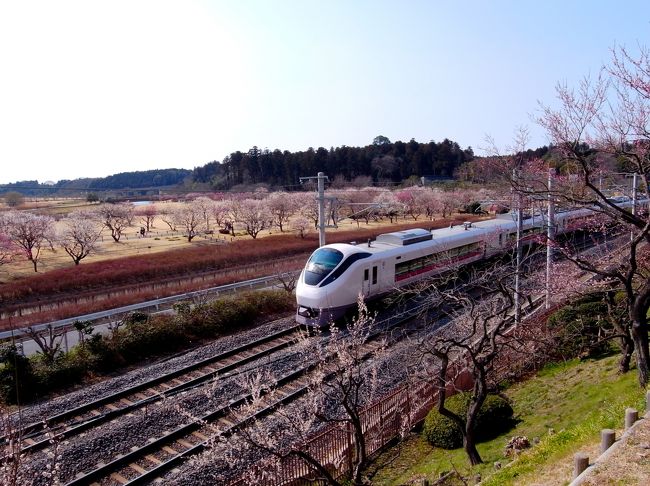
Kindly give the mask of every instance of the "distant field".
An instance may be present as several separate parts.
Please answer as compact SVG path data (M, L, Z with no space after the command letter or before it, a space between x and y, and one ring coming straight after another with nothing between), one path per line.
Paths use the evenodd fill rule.
M195 247L202 245L215 245L252 239L242 231L236 231L237 236L223 235L216 231L211 235L199 235L189 244L181 231L172 232L167 225L157 217L154 221L151 232L146 234L144 238L140 236L139 230L142 225L136 218L133 225L126 230L119 243L114 242L108 231L104 230L100 239L98 250L81 261L81 266L104 260L141 255L149 255L160 252ZM22 209L36 210L40 213L60 217L72 211L84 209L91 209L97 206L80 199L27 199ZM397 225L420 226L426 228L432 226L433 222L422 218L415 222L410 218L400 220L392 225L389 220L372 221L368 224L361 222L358 226L355 221L346 221L340 224L338 228L327 228L327 233L333 235L360 229L385 229L390 232ZM75 266L70 257L59 247L54 246L54 251L46 248L39 263L39 274L62 268ZM35 275L30 261L19 258L13 263L0 267L0 284ZM258 238L281 234L277 228L271 228L260 232ZM166 202L155 204L176 205L180 203ZM283 234L297 236L286 230ZM314 229L311 236L316 234ZM437 222L444 221L438 218Z
M38 198L26 197L23 205L21 205L19 209L32 210L38 210L39 213L48 214L54 216L63 215L75 210L82 209L87 209L91 208L92 204L81 198L62 198L58 197L48 198ZM0 199L0 210L7 210L9 209L4 202Z
M165 223L156 218L152 231L143 238L139 236L140 222L136 219L133 225L126 230L119 243L114 242L108 231L104 230L100 239L98 251L90 255L82 261L81 265L93 262L136 255L148 254L187 247L203 243L214 243L217 236L211 237L198 236L190 245L180 232L171 232ZM20 209L31 210L57 217L61 217L70 212L78 210L90 210L97 206L80 199L54 199L36 200L28 199ZM39 273L45 272L74 265L70 257L59 247L54 246L54 251L46 249L39 264ZM34 275L33 267L31 263L24 259L18 259L11 264L0 267L0 282L6 282ZM58 227L63 223L57 222Z

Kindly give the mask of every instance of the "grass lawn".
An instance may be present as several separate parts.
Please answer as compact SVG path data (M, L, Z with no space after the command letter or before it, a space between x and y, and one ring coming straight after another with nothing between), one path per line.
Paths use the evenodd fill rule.
M447 451L431 447L419 434L414 434L402 444L379 457L376 466L379 470L373 478L373 485L398 485L407 484L417 478L437 479L441 473L456 470L467 477L474 478L480 474L484 485L568 484L571 478L573 453L595 447L590 457L597 457L600 430L604 428L620 429L623 425L625 408L632 406L643 412L644 391L639 388L635 371L622 375L617 374L617 355L586 362L575 361L547 366L527 381L510 386L504 393L512 400L518 426L493 440L477 445L484 463L471 469L462 449ZM504 447L510 438L519 435L527 436L531 442L537 437L541 441L509 464L503 453ZM493 464L498 461L504 466L497 472Z

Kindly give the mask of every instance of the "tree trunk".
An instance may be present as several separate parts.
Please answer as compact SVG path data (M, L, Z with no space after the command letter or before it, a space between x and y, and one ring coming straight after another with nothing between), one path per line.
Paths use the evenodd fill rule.
M631 332L636 354L636 359L639 383L641 387L645 388L649 382L650 376L649 370L650 356L647 327L644 322L640 322L640 320L635 319L632 324L632 328Z
M356 463L353 469L353 474L352 481L355 486L361 486L364 484L363 477L363 472L367 465L367 456L365 440L361 423L357 416L357 418L352 420L354 431L356 447Z
M312 466L317 473L321 474L324 480L331 486L340 486L340 484L330 473L325 466L308 454L303 451L299 450L295 450L294 452L297 456L301 458L307 463Z
M463 444L464 449L467 455L472 466L483 463L482 459L476 447L474 433L473 429L464 435Z
M472 466L483 463L476 447L476 424L478 415L487 395L487 388L485 378L485 369L482 365L476 364L476 368L474 374L474 381L473 395L469 405L466 417L463 438L463 447Z
M631 337L634 343L634 350L636 353L636 358L638 377L639 383L641 387L645 388L649 382L650 376L649 368L650 360L650 351L648 337L648 326L646 314L649 308L643 303L647 300L640 295L631 307Z
M634 341L628 336L620 338L621 356L619 360L619 366L618 371L622 374L629 372L631 359L634 349Z

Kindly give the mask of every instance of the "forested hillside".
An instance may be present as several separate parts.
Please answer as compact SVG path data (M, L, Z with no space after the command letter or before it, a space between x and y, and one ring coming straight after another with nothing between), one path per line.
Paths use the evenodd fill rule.
M177 185L183 182L185 178L191 174L191 170L181 169L161 169L159 170L137 171L120 173L101 178L83 178L71 180L61 180L53 184L40 183L36 180L22 181L0 185L0 193L13 191L30 196L45 196L57 194L64 195L70 195L76 192L98 191L143 188L153 188Z
M407 142L391 142L387 137L377 136L372 144L364 147L352 147L344 146L327 149L322 147L295 152L261 149L255 146L246 153L238 151L230 154L220 163L215 161L194 169L192 176L193 182L209 184L213 189L226 190L238 185L265 183L275 186L294 187L302 176L314 176L320 171L326 173L332 181L338 177L347 180L352 180L358 177L371 177L374 182L388 181L399 182L413 176L451 177L458 166L474 157L471 147L464 150L455 142L445 139L439 143L434 142L420 143L414 140Z

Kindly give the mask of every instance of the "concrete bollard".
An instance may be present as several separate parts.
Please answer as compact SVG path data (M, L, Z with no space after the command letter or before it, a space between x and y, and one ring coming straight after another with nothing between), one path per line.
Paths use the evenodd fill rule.
M646 405L645 409L646 415L649 415L650 413L650 390L646 392Z
M577 478L589 465L589 458L587 454L579 452L574 455L574 470L573 479Z
M601 454L605 452L614 443L615 439L615 431L611 429L603 429L601 432L601 448L600 450Z
M635 409L631 408L627 408L625 412L625 428L626 430L630 428L638 419L638 411Z

